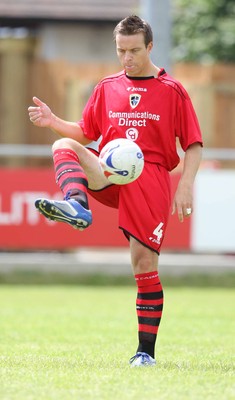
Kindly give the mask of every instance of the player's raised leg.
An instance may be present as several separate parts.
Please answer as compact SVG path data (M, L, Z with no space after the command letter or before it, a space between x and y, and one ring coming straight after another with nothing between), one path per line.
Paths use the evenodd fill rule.
M65 222L77 229L83 230L92 224L92 214L89 208L87 195L88 181L91 189L98 189L107 185L107 181L100 169L97 157L84 147L77 142L71 139L64 138L55 142L53 146L53 156L55 171L56 181L64 195L64 200L60 201L41 198L36 200L35 206L46 218L60 222Z

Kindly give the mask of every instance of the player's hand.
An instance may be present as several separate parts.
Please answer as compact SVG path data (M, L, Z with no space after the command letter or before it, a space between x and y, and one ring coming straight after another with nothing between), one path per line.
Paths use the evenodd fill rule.
M192 194L193 188L190 186L182 184L179 184L174 197L172 211L172 215L176 213L177 211L178 217L180 222L183 222L185 217L186 218L190 217L193 211L193 198Z
M50 108L38 98L37 97L33 97L33 101L36 106L30 106L28 109L30 121L36 126L41 127L50 127L52 121L53 115Z

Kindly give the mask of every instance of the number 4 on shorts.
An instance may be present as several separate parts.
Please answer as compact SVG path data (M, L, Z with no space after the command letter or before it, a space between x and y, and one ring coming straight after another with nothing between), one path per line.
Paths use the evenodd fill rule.
M160 239L161 239L163 235L163 231L162 226L163 228L164 223L161 222L155 229L153 232L154 235L157 236L158 241L160 241Z

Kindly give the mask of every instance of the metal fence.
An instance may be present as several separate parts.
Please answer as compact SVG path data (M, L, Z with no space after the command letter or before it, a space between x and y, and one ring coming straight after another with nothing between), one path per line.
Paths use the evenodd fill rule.
M47 158L52 156L52 151L50 145L40 145L18 144L0 144L0 157L40 157ZM203 160L226 161L235 161L235 149L230 148L204 148L202 155ZM179 149L179 154L182 158L183 152Z

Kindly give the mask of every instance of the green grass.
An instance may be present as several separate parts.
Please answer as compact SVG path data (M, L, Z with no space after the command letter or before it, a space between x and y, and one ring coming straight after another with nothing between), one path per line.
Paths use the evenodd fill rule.
M129 367L128 360L135 352L137 343L135 307L135 286L94 287L90 286L56 286L2 285L0 292L0 400L85 400L96 399L103 400L154 399L163 400L214 399L231 400L235 398L234 375L234 312L235 294L231 289L219 288L179 288L166 287L164 315L160 328L157 349L157 367L139 369Z
M0 285L10 284L11 285L58 285L79 285L112 286L128 286L133 285L133 276L131 273L123 275L117 275L101 273L89 273L87 274L83 273L69 274L65 272L48 272L37 270L33 270L28 267L28 269L22 270L15 270L11 272L0 273ZM187 274L180 275L171 275L161 274L161 280L164 286L179 287L183 286L192 287L206 287L235 288L235 272L233 271L229 273L229 272L218 273L213 275L204 273L191 272Z

